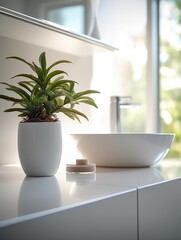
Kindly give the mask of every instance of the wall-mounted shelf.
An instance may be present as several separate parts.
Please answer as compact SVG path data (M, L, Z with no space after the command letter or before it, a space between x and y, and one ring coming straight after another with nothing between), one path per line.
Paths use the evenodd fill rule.
M115 51L117 49L104 43L98 40L82 35L77 34L68 30L60 25L45 21L46 20L40 20L2 7L0 7L0 27L1 31L0 36L9 38L28 43L51 49L63 52L74 55L81 56L86 56L95 53L110 51Z

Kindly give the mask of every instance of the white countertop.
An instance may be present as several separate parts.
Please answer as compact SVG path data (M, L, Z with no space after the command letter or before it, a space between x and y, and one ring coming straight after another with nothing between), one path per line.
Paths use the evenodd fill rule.
M151 185L175 179L181 177L181 161L170 160L164 160L158 166L150 168L97 168L96 173L86 174L67 174L60 169L57 174L53 177L32 178L26 177L20 166L12 165L0 166L0 227L7 226L15 223L45 215L85 204L125 193L131 191L137 191L137 189Z

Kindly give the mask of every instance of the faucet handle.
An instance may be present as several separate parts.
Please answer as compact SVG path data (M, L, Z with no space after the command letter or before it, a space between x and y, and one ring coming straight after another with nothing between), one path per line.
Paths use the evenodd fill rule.
M131 102L129 101L133 98L130 96L121 96L120 99L121 103L127 102Z
M111 96L111 102L121 103L124 102L122 103L130 101L132 98L131 96Z

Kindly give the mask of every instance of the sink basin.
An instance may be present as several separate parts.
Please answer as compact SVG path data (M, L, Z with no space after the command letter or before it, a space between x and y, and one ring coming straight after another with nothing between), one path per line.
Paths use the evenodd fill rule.
M133 134L71 134L72 138L76 143L77 150L80 158L86 158L89 162L96 163L97 166L114 167L147 167L155 165L165 157L169 150L172 144L175 134L159 133L143 133L137 134Z

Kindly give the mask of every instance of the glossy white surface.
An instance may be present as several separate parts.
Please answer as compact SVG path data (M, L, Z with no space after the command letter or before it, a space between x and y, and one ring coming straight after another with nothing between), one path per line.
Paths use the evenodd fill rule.
M0 227L30 219L71 208L73 207L82 205L102 199L118 195L130 191L135 190L133 187L125 186L116 183L109 188L106 184L98 183L96 180L96 174L73 174L59 173L54 177L41 177L39 178L35 177L31 178L26 176L20 167L12 166L1 166L0 169Z
M31 176L50 176L54 175L57 171L60 163L62 151L62 137L61 124L58 120L58 122L45 122L41 123L37 122L19 123L18 128L18 151L21 164L24 171L26 175Z
M140 189L138 195L138 206L139 212L138 216L139 224L139 240L158 240L156 239L165 240L171 240L169 239L180 240L181 238L181 227L180 229L181 217L180 207L181 199L181 178L176 180L167 182L163 184L160 184L146 188Z
M23 221L29 219L33 219L39 216L42 216L83 205L123 194L134 191L145 187L181 177L181 163L173 161L163 161L163 164L157 167L147 168L127 168L97 168L97 172L92 174L67 174L60 171L53 177L32 178L26 177L20 166L0 166L0 227Z
M169 150L171 146L174 136L174 134L166 134L156 133L154 134L72 134L71 136L75 141L77 146L77 150L81 156L80 157L88 159L90 163L91 162L96 163L97 166L118 167L143 167L152 166L156 164L164 158Z

